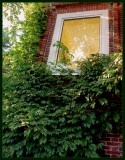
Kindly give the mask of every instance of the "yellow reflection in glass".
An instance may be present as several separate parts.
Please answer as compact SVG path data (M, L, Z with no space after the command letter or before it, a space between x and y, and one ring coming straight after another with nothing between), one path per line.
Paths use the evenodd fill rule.
M61 41L69 50L70 54L74 55L73 56L73 58L71 58L71 67L73 68L77 66L75 62L75 61L79 61L84 58L85 58L91 54L97 53L99 52L100 30L100 19L99 17L95 17L93 18L89 18L70 20L65 20L63 26L62 34L60 42ZM58 57L57 61L59 61L61 57L61 55L62 54L58 53ZM69 59L69 55L64 55L67 56L68 56Z

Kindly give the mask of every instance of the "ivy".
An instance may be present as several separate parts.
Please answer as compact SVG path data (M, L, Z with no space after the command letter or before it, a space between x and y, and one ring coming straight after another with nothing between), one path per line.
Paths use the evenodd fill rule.
M100 142L104 134L112 131L121 132L121 127L120 127L122 111L117 100L121 98L122 76L122 53L111 54L110 56L96 54L89 57L85 60L79 63L79 75L75 76L71 75L71 70L65 68L66 75L54 76L52 68L43 62L36 62L36 57L38 50L38 44L40 37L44 32L47 19L46 13L47 9L45 8L41 8L41 3L34 3L28 4L28 2L24 8L26 12L25 20L22 24L23 33L16 47L12 47L9 53L12 62L4 61L5 71L3 74L3 112L2 116L3 132L2 140L3 156L4 158L25 157L44 158L71 157L79 157L96 158L105 156L102 152L104 144ZM5 63L9 63L9 66Z

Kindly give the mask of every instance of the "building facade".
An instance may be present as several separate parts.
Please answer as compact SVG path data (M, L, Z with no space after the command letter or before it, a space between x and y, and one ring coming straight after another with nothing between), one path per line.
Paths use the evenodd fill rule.
M50 3L52 9L51 10L48 14L48 21L45 33L43 37L40 42L40 48L46 58L46 62L52 53L50 53L55 51L56 50L52 51L53 47L52 45L57 41L61 41L61 36L63 29L64 22L68 20L75 19L75 20L79 18L80 19L82 18L87 20L88 17L88 19L93 18L100 17L100 33L100 37L97 38L101 40L100 41L99 44L101 49L98 50L98 52L112 53L116 52L120 51L119 50L118 46L122 46L122 3L116 3L110 2L112 3L106 2L107 3L88 2L90 3L84 2L72 2L74 3L68 2L60 2L56 3L52 2L54 3ZM39 55L39 61L43 57ZM54 57L57 58L57 55ZM95 24L95 28L96 30L96 26ZM89 29L87 30L91 30L91 28ZM83 31L86 32L86 30ZM94 33L94 28L93 31Z
M122 3L118 2L97 2L64 2L52 2L54 3L50 3L51 9L51 10L48 14L48 21L45 33L40 42L40 50L43 52L45 59L43 59L43 55L39 54L38 61L55 62L56 62L58 57L58 53L57 51L53 49L53 44L57 41L61 41L64 34L64 43L69 38L66 27L68 28L68 27L72 29L71 25L68 23L71 22L73 26L74 24L74 28L80 24L80 20L84 18L84 26L86 23L95 24L93 27L92 33L91 28L87 27L84 31L81 27L81 35L85 33L89 38L90 31L91 35L95 31L98 35L94 36L94 37L98 42L98 46L96 42L95 44L94 42L94 46L96 46L98 52L101 52L105 54L109 54L117 52L121 51L120 50L118 46L122 46ZM114 158L118 158L122 157L122 148L123 150L122 143L123 139L121 133L110 133L105 135L103 141L105 145L104 149L107 156ZM81 39L80 38L80 36L73 39L75 41L74 45L74 47L77 42L77 38ZM65 29L64 31L64 25L65 21L67 23ZM71 20L79 20L79 22L74 22ZM121 106L121 102L117 102L119 106L120 104ZM76 33L77 31L77 27L75 31ZM70 35L73 34L72 31ZM86 36L84 39L81 40L85 40ZM92 43L88 45L92 45ZM83 43L82 46L83 48ZM96 51L95 49L94 52Z

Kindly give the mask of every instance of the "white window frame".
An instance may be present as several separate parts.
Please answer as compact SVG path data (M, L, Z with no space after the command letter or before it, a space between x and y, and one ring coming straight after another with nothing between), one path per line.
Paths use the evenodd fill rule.
M100 48L99 53L104 54L109 54L109 29L108 14L108 10L98 10L94 11L89 11L81 12L71 13L59 14L58 13L57 18L54 31L52 42L50 48L50 50L48 58L48 63L52 63L56 64L58 53L58 49L57 47L53 47L53 43L54 44L58 41L60 41L61 37L62 30L63 28L63 24L64 20L76 19L85 18L100 17Z

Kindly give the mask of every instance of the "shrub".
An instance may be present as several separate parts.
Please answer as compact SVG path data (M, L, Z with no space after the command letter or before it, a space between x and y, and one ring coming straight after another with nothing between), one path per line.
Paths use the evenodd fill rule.
M4 76L3 103L3 157L33 157L37 158L52 157L88 157L92 158L102 156L100 151L103 147L103 143L101 143L101 139L104 133L110 132L111 130L120 131L120 127L117 126L121 121L121 110L114 100L114 97L119 98L121 94L122 68L121 62L122 58L121 54L116 54L108 56L100 56L97 54L89 57L79 65L80 75L74 76L70 74L63 76L56 76L52 75L51 68L42 62L35 62L24 72L21 71L20 74L16 74L16 70L14 73L16 76L8 75Z
M87 157L93 158L101 156L105 156L100 152L103 148L103 143L101 143L101 139L104 133L107 133L113 130L121 132L119 124L121 121L121 109L114 99L121 98L122 74L122 54L120 53L107 56L96 54L89 57L79 64L79 75L75 76L72 75L72 70L65 68L59 71L67 74L54 77L53 72L51 67L41 62L36 62L36 53L39 52L38 43L40 39L40 35L43 34L47 20L46 10L41 9L41 3L27 4L26 5L26 20L20 23L22 26L23 33L20 39L20 43L16 43L16 47L12 47L10 51L4 56L3 91L2 130L3 134L2 139L3 158L26 157L44 158L51 157ZM12 8L12 13L16 15L9 18L17 18L15 7L20 7L21 4L10 3L9 8ZM68 50L61 43L56 45L60 48L62 53L63 49L68 55ZM61 60L65 64L66 60L64 55ZM16 32L15 28L13 31Z

